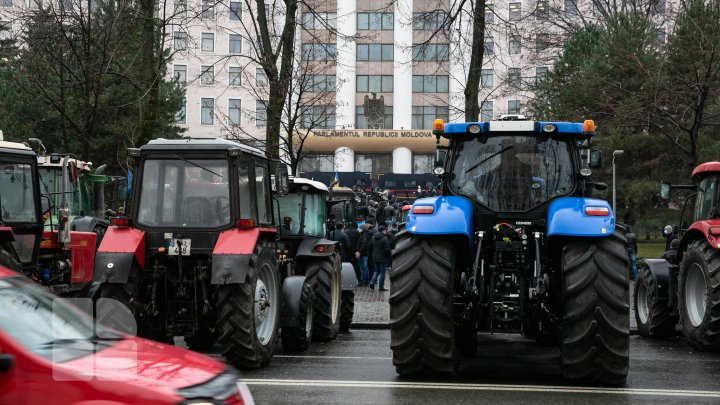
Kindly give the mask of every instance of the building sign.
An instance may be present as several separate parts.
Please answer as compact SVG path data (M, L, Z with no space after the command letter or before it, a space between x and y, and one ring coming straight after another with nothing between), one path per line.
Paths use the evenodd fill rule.
M356 153L364 153L368 152L379 153L389 153L400 147L405 147L416 153L433 153L436 148L436 137L428 130L404 130L354 129L328 129L326 130L314 130L309 133L303 145L304 151L308 153L333 153L339 148L350 148ZM441 144L447 144L446 139L441 139Z
M312 136L322 137L345 138L434 138L430 130L426 130L316 130L312 132Z

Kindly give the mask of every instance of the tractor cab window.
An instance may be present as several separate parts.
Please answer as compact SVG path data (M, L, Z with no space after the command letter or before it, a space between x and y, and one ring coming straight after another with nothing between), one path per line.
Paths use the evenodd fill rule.
M695 202L694 219L695 221L709 219L712 214L712 209L714 205L717 188L717 182L715 177L711 176L712 177L707 177L700 182Z
M276 198L279 204L280 218L282 222L281 231L283 235L300 235L301 231L301 215L303 194L299 193L290 193Z
M2 220L7 223L37 223L39 217L36 208L35 188L33 182L33 169L31 165L19 163L6 163L0 162L0 207Z
M260 224L272 224L272 217L269 181L270 177L266 166L258 164L255 165L255 186L256 190L258 213L258 219Z
M495 211L502 212L517 212L526 211L553 198L571 193L574 187L570 146L567 142L549 138L508 134L488 137L478 137L474 139L457 143L455 154L450 187L455 193L469 197Z
M138 223L149 226L166 227L211 228L229 225L231 221L229 201L228 164L226 160L197 159L149 159L144 161L140 200L138 208Z
M325 233L326 209L327 209L325 196L320 194L306 194L305 198L304 229L305 234L315 236L322 237Z
M240 207L240 219L256 219L256 201L254 197L252 185L250 179L250 174L251 162L246 159L241 159L238 166L238 182L239 188L238 188Z

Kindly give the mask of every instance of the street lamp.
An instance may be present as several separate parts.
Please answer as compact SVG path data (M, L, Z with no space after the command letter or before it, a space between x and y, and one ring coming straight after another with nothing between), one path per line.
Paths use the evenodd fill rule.
M616 155L624 154L624 150L614 150L613 152L612 169L613 184L612 193L612 206L613 212L617 221L616 202L616 178L615 159Z

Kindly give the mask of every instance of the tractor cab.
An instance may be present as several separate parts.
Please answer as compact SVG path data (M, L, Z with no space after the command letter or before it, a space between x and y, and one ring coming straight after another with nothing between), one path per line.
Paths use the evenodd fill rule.
M295 178L290 180L289 191L286 195L276 197L281 215L280 235L284 238L324 237L326 233L327 208L326 203L329 194L327 186L317 181L301 178Z

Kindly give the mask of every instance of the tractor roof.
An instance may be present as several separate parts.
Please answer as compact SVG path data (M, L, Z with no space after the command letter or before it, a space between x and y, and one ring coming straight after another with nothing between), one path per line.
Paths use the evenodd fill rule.
M513 132L532 132L550 134L558 134L576 136L583 136L594 135L595 131L594 123L588 120L584 123L540 121L510 120L503 120L501 121L473 122L457 123L450 123L444 124L443 134L451 135L468 134L472 135L482 133Z
M40 167L51 168L56 168L61 169L64 156L57 154L52 154L50 155L38 156L38 164ZM87 162L83 161L73 158L69 158L68 161L74 163L78 170L82 172L88 171L92 171L92 162Z
M705 175L715 173L720 173L720 162L707 162L699 165L693 170L691 177L692 180L698 180Z
M219 150L240 149L244 152L257 156L265 158L265 154L257 148L247 146L235 141L220 138L212 139L193 139L189 138L177 139L168 139L161 138L149 141L146 145L140 147L141 151L155 150L159 151L164 150L200 150L204 151L215 150Z
M304 186L302 185L315 189L315 191L327 194L329 191L327 186L320 182L308 179L302 178L291 178L291 189L294 185L295 187Z

